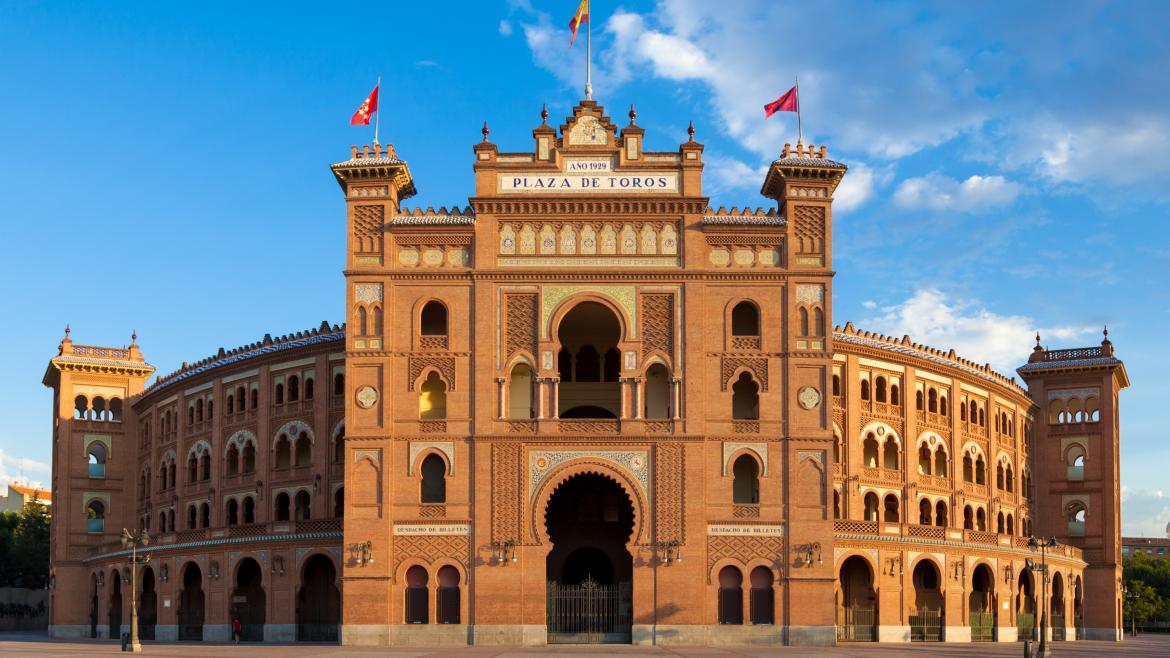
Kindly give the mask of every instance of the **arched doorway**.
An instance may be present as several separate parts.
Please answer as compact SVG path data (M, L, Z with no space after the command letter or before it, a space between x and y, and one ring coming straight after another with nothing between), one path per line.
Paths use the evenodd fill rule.
M560 380L557 396L558 415L563 418L619 418L621 414L620 354L617 347L621 337L621 324L613 311L599 302L588 301L577 304L562 318L557 329L557 338L561 346L557 361Z
M140 576L141 582L141 591L138 602L139 609L138 614L139 636L140 640L154 640L157 621L157 604L156 581L151 566L144 566Z
M203 637L203 626L205 615L205 597L202 587L202 578L201 571L198 565L190 562L183 571L182 588L179 598L178 619L178 640L183 641L201 641Z
M874 589L874 574L866 560L859 556L851 556L844 561L840 568L836 595L837 601L837 641L856 641L871 642L876 641L876 593Z
M972 578L972 586L969 598L969 602L971 637L971 642L988 642L995 641L995 614L996 610L994 592L994 577L990 567L984 564L975 567Z
M1018 576L1018 587L1015 602L1017 637L1019 641L1030 640L1036 640L1035 595L1035 588L1033 578L1030 570L1024 568Z
M1051 587L1051 596L1049 602L1049 612L1048 627L1052 629L1050 638L1054 641L1062 641L1066 639L1065 627L1064 584L1063 575L1058 572L1053 575Z
M240 641L264 641L266 597L262 584L262 573L258 562L252 558L245 558L239 564L236 571L235 586L232 592L230 615L232 619L238 618L241 623Z
M626 546L633 530L634 518L633 505L625 491L613 479L597 474L587 473L573 476L563 482L552 495L546 508L545 521L552 548L546 559L547 586L548 642L553 643L627 643L631 641L632 586L632 558Z
M914 612L910 617L911 641L938 642L943 640L944 599L941 589L942 578L936 565L928 559L922 559L914 568L912 575L914 590ZM927 509L931 508L929 502L925 500Z
M122 611L121 576L116 569L110 572L109 580L110 588L108 611L108 637L111 639L121 639Z
M297 592L297 641L338 642L341 616L341 606L340 593L336 583L336 568L326 555L316 554L307 559L302 570L301 586Z

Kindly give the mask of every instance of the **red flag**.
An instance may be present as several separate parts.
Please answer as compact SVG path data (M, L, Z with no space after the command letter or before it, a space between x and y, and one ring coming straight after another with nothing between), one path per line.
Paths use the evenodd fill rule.
M776 100L764 106L765 116L767 118L778 112L784 111L789 112L799 112L798 88L794 86Z
M351 118L350 125L370 125L371 115L378 110L378 99L379 85L376 85L373 90Z
M589 22L589 0L582 0L576 13L569 23L569 27L572 32L570 47L572 47L576 37L579 26L585 22Z

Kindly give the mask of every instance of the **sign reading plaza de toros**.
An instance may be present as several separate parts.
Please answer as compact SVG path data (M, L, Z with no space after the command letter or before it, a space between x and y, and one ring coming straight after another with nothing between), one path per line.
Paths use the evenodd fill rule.
M564 173L549 174L540 172L499 173L499 193L577 193L609 192L628 193L677 193L679 189L678 172L641 172L629 173L615 172L608 158L566 160Z

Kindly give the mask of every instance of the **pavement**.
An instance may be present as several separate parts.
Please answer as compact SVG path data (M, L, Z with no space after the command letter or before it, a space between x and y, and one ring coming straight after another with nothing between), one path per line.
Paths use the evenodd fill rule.
M163 643L145 642L143 646L143 655L170 658L230 657L345 658L377 655L406 658L441 656L494 657L525 657L567 655L583 658L595 656L682 656L689 657L742 656L763 657L767 656L823 658L897 657L902 658L1000 656L1017 658L1023 654L1022 643L936 644L842 644L835 647L638 647L626 645L566 645L546 647L490 647L482 646L448 649L375 647L344 647L332 644L283 644ZM0 655L4 658L70 658L78 656L121 655L119 641L52 641L43 633L10 632L0 634ZM1054 658L1075 657L1149 656L1170 657L1170 634L1144 634L1120 643L1088 642L1059 642L1052 645Z

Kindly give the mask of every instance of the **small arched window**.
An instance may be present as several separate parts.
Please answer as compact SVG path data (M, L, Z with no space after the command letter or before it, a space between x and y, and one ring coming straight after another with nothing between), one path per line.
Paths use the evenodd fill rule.
M981 454L976 459L974 467L975 467L975 483L979 485L984 485L986 482L986 465Z
M333 518L344 518L344 486L337 489L334 493L333 502Z
M420 491L420 502L425 504L430 503L434 504L446 502L446 465L442 458L432 453L423 459L419 469L421 474Z
M240 459L239 448L233 443L228 449L225 456L225 474L228 476L234 476L239 473Z
M835 373L832 377L832 393L835 398L841 396L841 376Z
M920 411L924 411L924 395L922 390L916 390L916 410Z
M236 411L241 412L245 411L247 403L247 395L245 387L241 386L236 389Z
M380 306L374 305L372 315L373 316L372 329L374 335L382 335L383 331L383 312Z
M813 314L814 315L813 324L814 335L819 337L825 335L825 315L823 309L819 307L815 307Z
M234 499L230 499L226 506L227 526L234 526L239 524L239 503Z
M295 520L300 521L309 519L311 516L311 510L310 505L311 499L308 491L302 490L296 494L294 501L295 511Z
M241 473L255 473L255 446L250 441L244 445L242 454Z
M932 475L932 459L930 451L927 445L924 443L919 446L918 453L918 470L919 474Z
M890 389L890 404L895 405L900 405L900 392L898 384L891 384Z
M719 573L718 618L719 624L729 624L738 625L743 623L743 610L742 573L735 566L725 566Z
M963 517L964 529L969 530L974 530L974 517L972 507L968 505L964 506Z
M886 378L879 376L875 379L874 392L875 401L879 403L887 403L887 389Z
M210 480L211 472L211 455L209 450L206 450L201 453L200 460L200 473L202 482Z
M899 502L898 497L893 494L886 494L883 505L884 509L884 513L883 518L885 522L895 523L899 522Z
M931 388L928 390L927 401L927 411L931 413L938 413L938 395L936 389Z
M871 468L878 468L878 459L879 445L875 435L872 432L867 434L863 442L863 466Z
M274 396L274 403L278 405L284 404L285 398L285 391L283 383L278 383L275 385Z
M195 505L189 505L187 511L187 529L192 530L197 528L198 520L198 511Z
M974 463L970 455L971 454L964 454L963 459L963 478L965 482L974 482Z
M1083 537L1085 534L1085 526L1087 510L1081 502L1074 502L1069 506L1067 514L1068 526L1068 535L1071 537Z
M251 391L251 396L250 405L253 410L258 409L258 388L253 388Z
M369 335L368 326L368 312L364 306L358 306L357 313L358 335L363 336Z
M751 571L750 578L751 589L750 604L750 620L753 625L770 625L774 623L774 608L773 575L771 570L763 566L758 566Z
M195 422L203 422L204 418L204 403L201 399L195 401Z
M947 506L945 502L940 500L936 503L935 512L935 525L939 527L946 527L948 518L947 511Z
M460 574L456 568L446 564L438 570L437 577L439 586L437 591L436 614L437 624L459 624L461 619L460 610Z
M286 492L282 492L277 495L274 504L274 510L275 520L280 521L288 521L290 518L290 497Z
M929 500L924 498L920 501L919 508L919 519L918 521L919 525L931 525L932 506Z
M73 419L86 419L88 415L89 405L88 399L83 395L78 395L75 399Z
M294 457L294 465L297 467L309 466L311 459L311 451L312 443L307 433L301 432L296 441Z
M941 394L939 401L939 412L943 417L948 416L949 410L949 406L947 397L945 394Z
M875 522L879 520L879 503L877 494L871 491L866 494L863 499L864 509L864 520Z
M211 526L210 515L210 505L207 503L203 503L200 507L201 528L207 528Z
M864 401L870 400L870 384L868 379L863 378L860 382L860 399Z
M731 317L731 327L733 336L760 336L760 328L759 311L755 304L747 301L743 301L733 307Z
M896 470L900 468L900 451L897 442L892 438L887 436L883 446L883 458L882 467L886 469Z
M252 496L246 496L244 500L243 509L244 507L243 522L246 524L250 524L255 522L255 502Z
M91 500L86 508L87 520L87 533L104 533L106 510L104 503L99 500Z
M419 419L424 420L441 420L446 418L446 385L437 372L431 371L420 387L419 402Z
M744 453L738 457L733 464L733 502L737 504L757 504L759 500L759 466L755 459Z
M275 464L275 468L280 469L288 469L291 465L292 448L290 438L285 434L281 434L278 438L275 447Z
M311 377L306 377L304 383L304 400L312 400L314 396L314 379Z
M333 394L336 396L344 395L345 388L344 381L344 373L338 371L333 378Z
M810 319L808 310L803 306L798 308L799 324L801 336L810 336Z
M948 477L948 459L946 453L941 447L935 451L933 475L939 477Z
M300 399L300 382L298 376L293 375L288 378L287 391L287 398L289 402L294 402Z
M979 507L976 511L976 520L975 529L980 532L987 532L987 519L985 510Z
M88 477L93 478L105 478L106 474L106 467L107 455L105 445L98 441L94 441L89 446L87 451L88 469Z
M732 418L738 420L759 420L759 385L754 381L749 373L743 372L733 385L732 408Z
M406 575L405 608L405 620L407 624L427 624L429 620L429 591L427 585L430 577L422 566L416 565L408 569Z
M424 305L420 314L420 331L421 335L448 335L448 315L446 306L437 301L431 301Z

